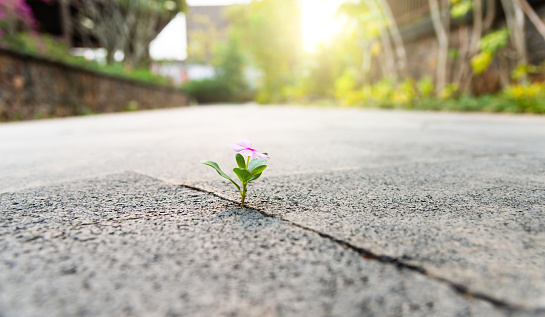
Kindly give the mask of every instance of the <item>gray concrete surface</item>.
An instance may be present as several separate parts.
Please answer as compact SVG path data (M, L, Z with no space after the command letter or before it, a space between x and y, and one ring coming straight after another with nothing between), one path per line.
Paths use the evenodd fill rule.
M0 316L218 316L492 316L545 315L545 202L545 118L537 116L438 113L287 107L244 106L204 107L5 124L0 125ZM272 158L263 177L250 185L248 202L251 209L237 209L235 189L199 160L215 160L228 172L234 165L233 153L226 145L244 137L253 141L257 149L269 152Z
M421 164L399 167L387 167L347 172L324 173L283 177L272 177L250 185L248 204L272 215L329 235L380 256L393 258L426 271L429 275L446 279L452 283L466 287L470 293L483 294L512 306L520 306L529 309L544 309L545 303L545 183L533 179L544 165L543 161L502 158L493 161L489 159ZM229 185L217 182L202 182L199 187L215 192L225 193L228 198L237 199Z
M317 315L358 316L370 314L381 316L410 315L414 316L455 315L469 314L477 316L507 315L504 311L484 301L464 297L445 284L412 272L363 258L358 254L318 235L264 216L250 209L241 210L234 204L208 194L173 185L167 185L133 173L124 173L106 177L20 191L2 195L2 257L0 275L1 294L0 309L4 316L196 316L300 316Z

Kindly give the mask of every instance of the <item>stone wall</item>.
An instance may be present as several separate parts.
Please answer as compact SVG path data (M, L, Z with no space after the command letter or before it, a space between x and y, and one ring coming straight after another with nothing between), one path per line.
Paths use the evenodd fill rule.
M92 113L117 112L126 110L162 108L184 106L188 104L188 97L180 91L172 88L153 85L96 73L76 67L50 61L46 59L25 55L2 49L0 49L0 121L33 119L38 118L70 116Z

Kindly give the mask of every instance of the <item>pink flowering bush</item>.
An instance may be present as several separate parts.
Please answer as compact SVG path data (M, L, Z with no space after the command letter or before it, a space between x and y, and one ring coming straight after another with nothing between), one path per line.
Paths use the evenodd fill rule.
M238 167L232 169L242 183L242 187L225 173L221 169L218 164L212 161L202 161L200 162L215 169L219 175L231 181L237 188L241 196L241 206L245 206L245 200L247 193L247 187L248 183L259 178L267 166L267 162L270 158L267 153L261 153L254 149L250 141L244 139L232 144L228 145L236 152L235 157Z
M29 5L23 0L0 0L0 38L7 36L14 35L17 33L25 31L35 32L38 26L33 13Z
M7 48L23 53L32 55L45 56L55 60L65 60L70 50L66 47L65 43L49 34L38 34L39 24L34 15L32 9L25 0L0 0L0 47ZM52 0L39 0L46 3Z

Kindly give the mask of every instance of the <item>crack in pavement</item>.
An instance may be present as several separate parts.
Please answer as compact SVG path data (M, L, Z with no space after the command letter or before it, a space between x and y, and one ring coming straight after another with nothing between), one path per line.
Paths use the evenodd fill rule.
M244 314L248 316L263 316L272 311L281 316L297 316L310 312L315 315L339 316L384 315L443 315L508 316L508 311L481 300L461 296L447 285L394 266L366 260L357 253L319 235L265 216L255 209L241 209L235 203L198 190L175 186L137 175L125 174L17 193L2 197L2 207L17 206L7 210L5 230L14 234L2 241L1 279L4 291L2 311L15 316L34 311L50 311L54 314L76 315L85 311L89 315L122 315L130 309L131 314L188 315ZM38 303L33 301L40 294L51 294ZM28 229L18 234L15 229L20 227ZM61 231L52 229L61 224ZM38 232L41 227L43 239Z
M260 208L252 207L242 207L244 208L251 209L261 214L265 217L272 218L288 225L293 226L312 233L316 234L358 254L367 260L371 260L390 265L392 265L401 270L403 269L418 273L424 276L447 285L461 295L484 301L504 310L511 314L516 312L534 314L536 315L545 313L545 309L540 308L531 310L518 305L506 302L495 298L481 292L472 291L464 285L452 281L446 278L429 273L425 268L407 263L401 259L385 255L380 255L364 248L362 248L323 232L313 229L292 221L288 220L276 215L270 214ZM179 186L209 194L216 197L235 203L239 204L239 202L215 192L211 191L186 183Z
M448 286L460 295L487 302L505 311L510 314L515 313L523 313L536 315L545 313L545 309L540 308L536 309L530 309L500 300L481 292L476 292L471 290L466 286L462 284L454 282L446 278L437 275L431 274L424 267L410 264L401 259L385 255L381 255L355 245L326 233L320 231L289 220L284 219L277 215L268 213L264 210L251 205L247 209L257 212L265 217L279 221L287 225L315 234L357 254L367 260L377 261L385 264L394 266L400 270L406 270L418 273L423 276L442 283ZM152 216L146 215L124 217L99 221L94 221L86 222L72 226L73 228L87 226L102 223L121 222L129 220L159 218L167 215L165 214ZM224 196L219 193L185 183L179 186L192 190L207 194L239 205L239 201ZM27 232L32 231L37 235L29 239L33 240L40 239L38 235L41 230L21 230ZM164 184L165 182L154 177L140 173L136 173L156 180ZM46 231L50 231L55 228L48 227Z

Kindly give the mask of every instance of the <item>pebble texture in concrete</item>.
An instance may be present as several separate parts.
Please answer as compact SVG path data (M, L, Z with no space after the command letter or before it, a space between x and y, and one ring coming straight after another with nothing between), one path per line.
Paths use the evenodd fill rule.
M336 316L490 316L527 315L522 311L514 311L477 299L461 295L449 285L416 272L364 258L359 254L317 234L263 215L251 209L242 210L232 203L209 194L174 185L170 185L133 173L124 173L101 178L49 186L0 195L1 222L0 243L0 316Z
M0 127L0 316L37 316L47 309L53 315L268 315L459 316L545 315L544 234L545 117L527 116L280 107L214 106L5 124ZM255 211L237 212L235 188L199 160L216 160L229 174L234 164L233 153L227 145L242 138L251 139L258 150L270 152L272 158L263 177L250 186L248 201Z
M409 164L402 166L284 177L266 177L250 184L247 203L267 213L329 235L380 256L386 256L423 269L433 276L446 279L467 288L470 292L481 294L509 305L538 311L545 309L545 184L543 177L545 159L535 157L515 158L506 157L498 159L487 158L423 164ZM237 194L228 182L215 181L200 183L199 187L238 201Z

